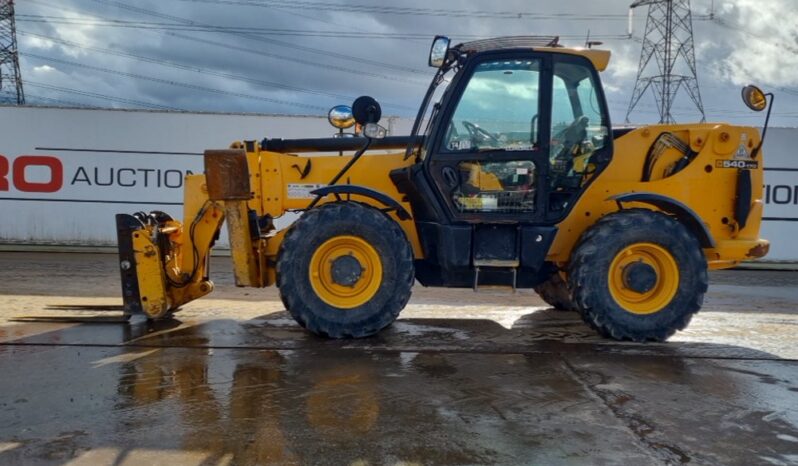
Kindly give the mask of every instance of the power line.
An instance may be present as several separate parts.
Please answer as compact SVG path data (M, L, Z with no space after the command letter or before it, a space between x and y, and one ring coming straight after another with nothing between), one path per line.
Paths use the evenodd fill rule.
M166 32L165 35L203 44L216 46L227 49L291 62L319 68L326 70L330 70L342 72L355 75L361 77L365 76L398 82L420 84L424 81L406 79L377 73L350 68L343 66L326 64L270 52L264 50L245 47L208 39L203 39L172 32Z
M294 43L276 40L248 33L232 32L222 32L226 34L231 34L253 40L322 56L326 58L336 58L363 64L367 64L393 70L426 75L431 74L427 71L364 58L327 50L304 46ZM183 24L205 26L209 25L172 15L165 15L157 11L133 6L125 3L113 0L91 0L97 3L113 6L126 10L136 12L142 14L171 20Z
M284 55L257 49L251 49L222 42L209 40L170 32L165 32L161 34L180 38L185 40L212 45L232 50L249 53L274 59L288 61L304 65L356 75L360 77L369 77L400 82L419 84L425 83L425 81L394 76L361 70L341 65L330 64L318 61L302 59L295 56ZM178 20L186 24L197 24L193 21L131 6L114 2L108 2L101 0L91 0L99 3L107 4L138 13L166 19ZM61 10L62 8L37 0L27 0L30 2ZM256 35L236 33L236 35L254 40L265 39ZM422 73L419 69L415 71Z
M355 97L340 94L310 89L258 79L240 75L212 70L161 59L129 53L117 50L95 47L49 36L20 30L19 34L35 37L76 48L133 59L145 62L152 63L177 69L255 84L264 87L277 88L297 92L330 97L340 100L351 101ZM413 109L412 107L387 103L384 106L405 109Z
M166 110L182 110L177 108L133 99L129 99L116 96L111 96L87 91L64 87L44 83L34 82L27 79L26 85L39 88L89 97L126 104L130 104L148 108Z
M80 108L95 109L100 108L100 107L84 103L76 102L74 101L38 95L33 95L29 93L27 95L28 98L27 105L36 105L36 101L43 102L51 102L59 104L62 106L76 107Z
M209 93L262 101L296 107L315 110L326 111L326 107L283 100L225 90L172 80L121 71L65 60L39 55L30 52L22 54L24 56L34 58L48 62L87 69L95 71L162 84L196 90Z
M347 4L313 1L267 0L260 1L241 0L181 0L186 2L271 8L307 9L329 11L401 15L439 16L460 18L464 17L481 18L520 19L542 19L555 20L559 19L578 20L627 20L627 15L621 14L592 14L570 13L541 13L537 11L499 11L465 10L386 6L358 4Z
M793 53L798 54L798 47L787 43L783 41L777 41L771 36L765 36L753 33L747 28L730 24L721 18L714 16L713 23L724 28L742 33L747 36L767 43L774 46L781 47Z
M428 32L400 32L396 33L374 32L353 32L326 30L306 30L235 26L199 25L184 25L169 23L117 20L105 20L83 19L37 15L17 15L18 21L23 22L74 25L88 25L92 26L179 31L210 32L239 32L262 35L313 37L325 37L363 39L397 39L430 41L431 37ZM591 39L628 39L628 35L607 34L605 35L591 35ZM484 39L489 37L483 35L465 34L456 34L451 34L459 39ZM562 38L582 39L586 35L578 34L554 34Z

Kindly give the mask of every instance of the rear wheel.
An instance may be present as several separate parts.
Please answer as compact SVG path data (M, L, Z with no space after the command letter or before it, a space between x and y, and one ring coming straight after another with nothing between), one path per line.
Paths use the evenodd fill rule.
M393 322L409 300L414 274L412 251L402 229L385 214L369 206L353 202L343 202L324 205L304 213L286 234L280 248L277 265L277 282L284 305L300 325L317 334L334 338L365 337L376 333Z
M707 286L707 263L697 239L681 224L665 214L643 209L630 209L606 216L584 234L572 256L569 268L569 284L574 302L578 306L585 321L604 336L620 340L647 341L664 341L674 333L685 328L693 315L700 309Z
M534 288L536 292L541 298L545 302L557 310L570 311L576 311L577 309L571 298L571 294L567 283L562 277L559 272L555 272L552 276L545 281Z

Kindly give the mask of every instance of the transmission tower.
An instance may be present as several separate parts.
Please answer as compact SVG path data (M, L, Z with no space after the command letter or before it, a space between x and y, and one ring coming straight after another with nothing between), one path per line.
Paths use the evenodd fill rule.
M697 79L690 0L638 0L631 4L630 9L648 5L648 12L636 82L626 117L626 122L643 95L651 88L654 95L661 123L671 123L675 122L672 112L673 104L678 92L683 88L701 115L701 122L706 120Z
M0 0L0 103L15 103L20 106L25 103L23 88L19 64L15 25L14 4L14 0Z

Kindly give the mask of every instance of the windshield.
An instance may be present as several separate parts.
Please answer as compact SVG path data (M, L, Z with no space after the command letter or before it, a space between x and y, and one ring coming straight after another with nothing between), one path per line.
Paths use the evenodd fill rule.
M448 124L442 148L443 152L494 150L534 150L538 145L537 137L538 133L540 61L527 59L523 60L511 60L504 59L485 62L477 66L461 96L454 113Z

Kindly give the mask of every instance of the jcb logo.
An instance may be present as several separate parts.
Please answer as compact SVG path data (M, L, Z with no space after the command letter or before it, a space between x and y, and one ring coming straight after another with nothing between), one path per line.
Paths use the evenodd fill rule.
M716 168L722 168L745 169L756 169L758 166L758 162L749 160L716 160Z
M7 157L0 155L0 191L9 191L11 187L21 192L38 193L51 193L59 191L63 184L63 165L58 158L50 156L37 156L27 155L19 156L10 163ZM49 173L48 181L30 180L31 176L27 169L31 167L44 167Z

